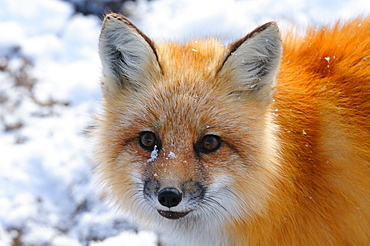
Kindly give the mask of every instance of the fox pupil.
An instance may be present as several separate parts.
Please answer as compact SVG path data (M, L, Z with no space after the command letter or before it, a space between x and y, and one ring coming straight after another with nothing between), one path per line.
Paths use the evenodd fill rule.
M139 137L139 143L142 148L146 150L153 150L154 146L156 145L157 141L156 135L152 132L142 132Z
M201 152L206 153L208 153L213 152L218 150L221 144L221 141L219 137L214 135L207 135L202 139L201 146Z

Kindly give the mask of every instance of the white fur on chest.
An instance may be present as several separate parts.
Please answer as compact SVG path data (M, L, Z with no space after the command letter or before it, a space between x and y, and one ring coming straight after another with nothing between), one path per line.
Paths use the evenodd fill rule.
M220 224L212 220L208 221L203 220L203 221L189 223L189 221L184 221L184 223L179 223L175 226L173 222L181 222L179 221L163 221L166 222L171 222L169 223L163 223L155 229L157 231L160 238L160 242L165 246L222 246L227 245L227 237L224 231L220 229Z

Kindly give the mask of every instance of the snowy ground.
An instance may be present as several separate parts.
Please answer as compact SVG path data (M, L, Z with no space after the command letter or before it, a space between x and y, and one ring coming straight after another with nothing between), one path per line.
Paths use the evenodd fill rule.
M91 116L99 107L100 92L99 87L100 66L97 49L100 21L95 17L85 17L73 14L73 8L68 3L55 0L0 0L0 198L0 245L96 245L156 245L156 237L152 233L141 231L99 200L90 176L92 169L89 139L85 133L91 122ZM345 19L360 15L370 15L370 2L366 0L244 0L205 1L197 0L159 0L148 2L130 3L126 5L126 12L131 14L132 19L143 31L156 40L165 39L180 40L197 36L216 35L226 42L241 37L257 25L275 19L281 24L292 22L301 26L331 22L340 18Z

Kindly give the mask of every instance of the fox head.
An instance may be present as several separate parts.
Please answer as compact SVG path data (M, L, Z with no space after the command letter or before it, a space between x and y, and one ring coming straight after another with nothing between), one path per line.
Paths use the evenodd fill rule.
M224 221L263 212L275 168L269 161L272 154L273 139L267 138L273 130L267 112L274 94L275 80L281 57L282 47L278 27L272 22L259 27L239 41L226 46L214 39L191 41L187 44L165 43L154 43L124 17L116 14L110 14L105 19L102 27L99 46L102 68L103 112L99 115L95 133L98 139L97 149L98 173L113 202L136 219L153 223L173 223L175 227L193 220L202 221L214 220Z

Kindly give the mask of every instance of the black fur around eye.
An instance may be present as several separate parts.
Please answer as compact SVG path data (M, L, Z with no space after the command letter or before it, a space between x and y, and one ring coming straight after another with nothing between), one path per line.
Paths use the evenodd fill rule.
M211 153L216 151L220 148L221 144L222 141L221 141L220 137L213 135L207 135L203 137L199 144L199 151L202 153Z
M158 143L156 135L152 132L148 131L144 131L146 132L141 132L139 136L139 145L144 149L150 151L154 150L154 147L159 144Z

